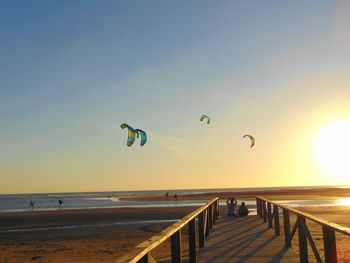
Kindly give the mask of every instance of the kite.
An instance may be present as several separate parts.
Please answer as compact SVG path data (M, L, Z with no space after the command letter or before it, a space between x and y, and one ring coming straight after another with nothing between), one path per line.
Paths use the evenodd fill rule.
M135 130L130 126L124 123L119 126L123 129L126 128L128 128L128 137L127 144L129 147L134 143L135 137Z
M140 134L141 136L141 146L142 146L146 143L147 139L147 135L145 131L144 133L144 131L139 129L135 129L136 138L139 138Z
M200 117L200 121L204 121L202 120L206 119L208 125L210 123L210 119L207 115L203 115Z
M253 136L249 135L244 135L243 138L248 137L250 138L251 144L250 148L252 148L254 146L255 142L255 138Z

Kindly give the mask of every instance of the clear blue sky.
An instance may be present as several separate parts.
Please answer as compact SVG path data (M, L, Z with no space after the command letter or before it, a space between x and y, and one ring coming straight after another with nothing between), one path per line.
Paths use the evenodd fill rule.
M11 1L0 1L0 171L2 192L46 192L211 187L207 184L198 184L198 178L210 179L215 169L201 167L201 160L211 162L213 167L222 167L223 179L213 187L266 186L263 181L235 185L236 179L231 176L237 173L258 174L260 170L253 171L230 166L217 156L205 157L207 152L219 153L220 149L214 144L208 150L195 141L201 140L204 145L213 139L228 151L240 143L242 133L250 132L265 137L281 125L281 133L299 126L292 121L304 113L300 110L348 98L349 93L344 86L322 87L316 84L320 76L331 75L327 82L332 83L342 76L344 85L350 64L345 34L350 34L342 29L344 18L343 10L349 10L348 5L340 1L241 1ZM126 132L118 127L123 122L145 130L149 133L149 142L142 148L126 148ZM212 132L203 131L198 119L202 113L212 116ZM312 184L312 181L298 182L280 179L274 185L293 184ZM306 90L295 83L309 81L315 85ZM197 175L192 183L187 181L188 171ZM223 136L237 136L238 140L226 142ZM230 151L233 159L242 153ZM347 110L337 111L335 115L344 114ZM269 151L278 145L268 144ZM284 126L285 121L297 126ZM226 185L228 177L234 180ZM260 162L263 155L267 152L260 152ZM252 157L246 156L244 160L249 161ZM321 183L333 183L324 179ZM309 114L318 114L318 109ZM221 133L226 129L232 133Z

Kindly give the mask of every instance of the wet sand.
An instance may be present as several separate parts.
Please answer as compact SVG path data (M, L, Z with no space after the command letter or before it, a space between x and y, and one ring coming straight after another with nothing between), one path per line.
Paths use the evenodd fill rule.
M253 200L257 196L262 196L268 199L273 200L301 200L305 199L310 200L343 198L350 197L350 188L314 188L312 189L291 189L269 190L260 190L244 192L237 191L208 193L196 194L177 195L177 200L209 200L216 197L225 200L229 197L235 197L236 199ZM162 196L148 196L130 197L120 198L120 200L131 201L172 201L176 199L172 196L167 197L164 195Z
M137 209L133 208L113 209L77 210L65 211L33 212L0 214L0 256L1 262L113 262L120 256L130 251L138 244L174 223L171 221L167 221L159 223L147 222L149 220L175 220L183 217L195 209L195 207L182 207L180 208L147 208ZM112 225L116 222L130 222L133 221L140 221L131 225ZM10 229L27 229L23 231L6 232ZM34 230L38 227L42 228L51 227L49 230ZM69 228L60 228L60 226L69 226Z

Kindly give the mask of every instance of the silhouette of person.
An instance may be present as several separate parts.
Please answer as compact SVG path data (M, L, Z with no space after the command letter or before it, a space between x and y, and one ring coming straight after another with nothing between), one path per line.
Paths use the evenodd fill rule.
M233 215L233 216L237 216L234 212L235 207L237 204L237 202L235 198L231 197L232 198L228 198L226 202L228 207L227 214L228 216Z
M245 202L242 202L242 203L238 211L238 215L241 216L247 216L249 213L249 211L246 205L245 206Z

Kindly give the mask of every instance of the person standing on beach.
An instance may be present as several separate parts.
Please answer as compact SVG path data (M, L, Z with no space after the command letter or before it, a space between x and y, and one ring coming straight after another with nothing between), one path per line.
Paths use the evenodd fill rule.
M232 198L228 198L226 202L228 207L227 214L228 216L233 215L233 216L237 216L234 212L235 207L237 204L237 202L235 198L231 197Z
M62 200L59 200L59 206L61 209L63 202Z
M32 200L31 199L30 204L31 209L34 209L34 201Z

